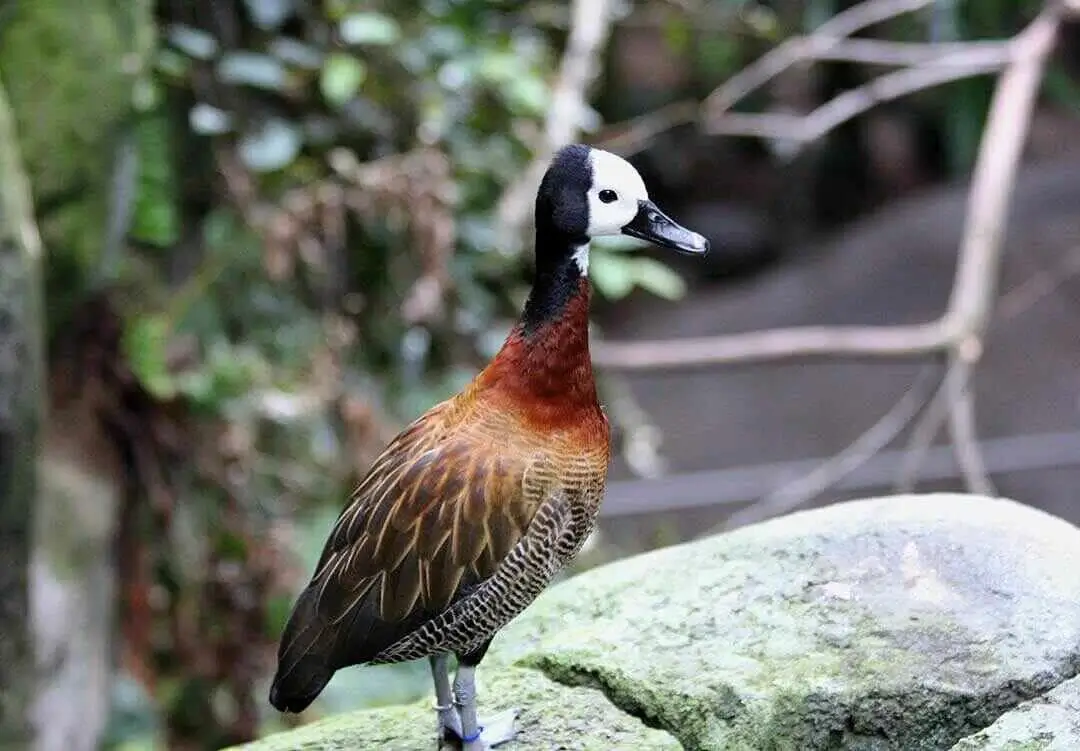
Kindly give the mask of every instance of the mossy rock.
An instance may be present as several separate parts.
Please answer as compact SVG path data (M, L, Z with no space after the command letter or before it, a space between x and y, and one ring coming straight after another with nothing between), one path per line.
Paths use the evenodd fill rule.
M485 714L516 708L520 710L516 725L521 740L498 748L562 749L566 751L611 751L615 749L646 749L660 751L680 749L680 744L667 733L646 727L641 721L618 710L600 692L586 688L562 686L534 670L510 669L485 672L477 681L482 695L481 722ZM261 741L236 748L253 751L412 751L435 748L435 714L429 701L412 705L354 712L313 723L292 731L275 734Z
M891 497L836 505L631 558L589 571L551 589L500 635L479 671L481 711L524 705L521 735L505 749L590 748L663 749L671 737L684 748L717 751L946 751L1024 701L1037 697L1077 674L1080 661L1080 530L1059 519L1008 500L945 494ZM318 745L330 731L353 748L435 748L422 731L432 723L431 710L417 707L358 713L252 745L250 750L325 747L288 745L300 739ZM641 733L646 725L667 731L670 735L604 737L610 726Z
M1080 748L1080 676L1066 682L1042 696L1024 703L1006 713L986 729L959 742L951 751L1074 751Z

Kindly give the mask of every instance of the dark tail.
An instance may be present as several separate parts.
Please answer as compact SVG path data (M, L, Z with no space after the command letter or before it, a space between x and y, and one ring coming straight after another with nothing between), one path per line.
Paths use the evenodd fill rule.
M270 690L269 701L278 711L298 713L306 709L323 690L334 674L335 668L331 666L327 649L334 641L333 635L324 634L323 624L316 611L317 592L310 586L300 595L282 635L278 653L278 666Z

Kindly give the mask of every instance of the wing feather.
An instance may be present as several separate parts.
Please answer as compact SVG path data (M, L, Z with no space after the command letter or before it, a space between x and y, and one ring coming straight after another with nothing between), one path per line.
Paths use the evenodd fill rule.
M431 617L449 606L463 583L474 585L491 576L528 527L546 491L535 470L536 456L526 447L515 446L506 436L446 423L448 411L436 408L397 437L374 463L332 529L311 585L319 591L316 609L327 622L340 622L369 595L375 598L374 616L388 623L407 621L423 613Z

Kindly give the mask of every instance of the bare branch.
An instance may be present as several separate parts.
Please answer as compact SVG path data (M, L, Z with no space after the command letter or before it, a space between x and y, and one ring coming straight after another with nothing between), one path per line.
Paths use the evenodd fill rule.
M683 124L695 122L699 111L698 102L683 100L668 105L635 118L604 128L593 140L594 146L628 157L642 151L649 141L659 134Z
M873 358L913 358L944 349L957 339L959 332L946 325L945 318L931 323L906 326L795 327L737 334L661 341L613 342L598 341L592 344L592 359L598 367L616 370L657 370L753 363L840 355Z
M980 450L976 433L974 411L974 396L971 388L972 364L967 362L955 361L951 364L946 380L946 388L948 396L950 434L957 463L969 492L985 495L995 495L995 489L987 473L986 464Z
M729 79L703 102L702 109L711 118L717 118L746 96L767 83L784 71L803 60L815 58L840 43L842 39L870 26L931 5L935 0L870 0L840 13L814 30L809 36L789 39Z
M967 336L955 345L949 383L949 425L956 457L970 491L990 495L993 490L976 437L973 398L970 387L971 371L983 352L982 342L989 321L998 283L1001 250L1009 202L1047 59L1054 46L1060 21L1060 10L1056 8L1043 11L1012 43L1016 53L1015 60L1003 75L996 89L981 142L968 200L968 209L954 286L946 316L954 318Z
M1013 58L997 87L977 160L968 201L968 214L949 306L941 318L933 322L912 326L852 327L802 327L669 341L597 342L592 351L597 366L620 370L671 369L835 355L879 358L916 356L927 353L966 347L979 350L996 290L1002 235L1008 202L1044 65L1054 43L1059 20L1056 10L1044 11L1009 44Z
M816 54L814 59L821 61L848 62L867 65L890 66L916 66L934 63L943 65L954 64L952 60L959 60L959 64L974 62L984 57L988 60L997 60L1002 66L1008 62L1008 41L984 41L949 43L912 43L873 39L856 39L844 40Z
M1003 294L998 302L997 317L1004 320L1012 319L1024 313L1057 290L1062 285L1080 273L1080 248L1075 248L1052 269L1039 270L1030 277Z
M781 139L800 144L814 142L839 125L878 105L937 85L999 70L1008 63L1010 48L1009 42L979 42L930 44L844 38L868 26L929 6L933 0L870 0L838 15L807 36L789 39L729 79L698 105L684 100L661 109L608 128L596 140L597 145L628 156L641 150L655 135L683 124L698 122L704 132L714 135L734 135ZM736 103L794 65L813 61L843 61L875 65L912 66L879 78L834 98L807 116L778 113L738 114L729 112Z
M973 398L970 387L972 370L979 360L996 293L1007 210L1045 64L1056 40L1061 6L1049 6L1005 48L991 48L978 63L996 66L1008 58L1008 67L999 80L981 142L968 199L967 214L953 286L946 312L936 321L922 325L890 327L809 327L665 342L601 343L593 352L597 365L626 369L684 367L828 355L899 357L946 351L950 357L945 382L911 439L911 449L898 481L905 484L914 475L940 425L940 404L946 405L954 456L970 492L994 493L976 435ZM839 454L728 519L728 528L790 511L835 484L875 456L913 420L930 398L931 391L918 382L886 415ZM945 80L963 66L955 62L971 52L956 52L953 66L923 65L890 74L835 99L805 119L790 120L803 129L799 139L821 133L882 97L924 86L925 80Z
M1014 52L1013 62L1002 76L994 93L973 174L967 205L967 218L961 243L956 277L947 315L955 316L963 329L982 332L985 328L996 292L1003 232L1015 178L1047 59L1054 46L1060 21L1060 13L1054 9L1044 11L1010 43Z
M726 530L732 529L786 513L808 502L849 475L879 453L904 430L932 398L941 379L938 366L928 366L920 373L915 382L890 410L842 451L817 466L814 470L783 485L759 501L731 515L724 526Z
M815 142L840 125L882 103L946 83L1000 70L1008 62L1010 49L1006 43L973 50L965 50L940 57L936 60L883 75L835 97L806 116L777 113L749 114L731 113L705 119L702 128L711 135L740 135L781 139L799 143Z
M947 379L942 381L938 391L913 426L894 483L894 491L901 493L911 492L920 478L924 463L930 451L933 441L940 431L948 415L948 392L946 387Z

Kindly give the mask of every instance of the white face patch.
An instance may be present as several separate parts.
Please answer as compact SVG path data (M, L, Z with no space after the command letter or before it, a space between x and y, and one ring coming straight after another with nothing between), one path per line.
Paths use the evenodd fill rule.
M592 185L587 194L589 212L588 237L620 234L623 227L631 221L637 213L639 200L648 200L648 194L641 176L631 164L617 155L598 149L591 149L589 157L592 169Z
M577 247L574 252L572 257L578 268L582 276L587 276L589 264L589 244L584 244Z

